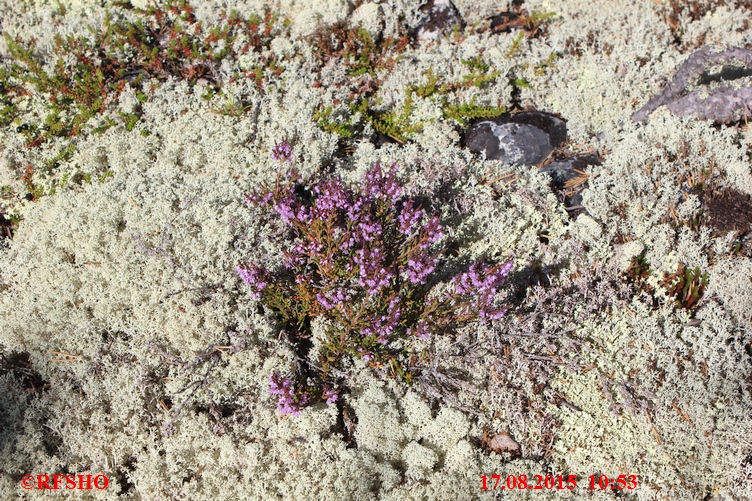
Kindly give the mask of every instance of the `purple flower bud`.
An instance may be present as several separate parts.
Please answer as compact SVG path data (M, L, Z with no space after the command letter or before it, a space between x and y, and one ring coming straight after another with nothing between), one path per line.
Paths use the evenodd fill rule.
M322 398L325 398L326 403L329 404L335 403L338 399L338 391L328 389L323 392Z
M273 195L272 191L266 190L256 190L253 192L245 196L246 203L250 206L258 206L258 207L266 205L272 199Z
M391 168L384 174L380 163L376 163L366 174L365 179L365 195L369 198L373 199L382 197L396 201L401 197L402 191L401 187L395 178L397 167L396 163L392 164Z
M352 221L358 221L362 217L362 213L365 206L366 205L364 199L359 196L347 209L347 217Z
M499 310L491 311L487 311L486 308L479 308L479 316L484 319L497 320L503 318L508 310L508 308L503 308Z
M301 407L307 403L307 395L304 393L297 398L291 380L287 378L283 378L275 372L269 375L269 392L275 395L279 395L277 406L278 412L283 415L290 414L294 416L299 416L301 412Z
M407 335L414 335L421 339L427 339L430 335L430 328L427 322L422 318L414 328L407 328Z
M364 217L358 225L358 229L360 233L361 238L366 241L373 241L382 235L382 228L381 224L373 220L370 215L365 215Z
M358 348L358 351L361 355L363 360L367 362L368 361L372 360L374 355L373 352L364 350L363 348Z
M317 196L315 203L316 215L321 218L327 218L338 210L347 210L351 208L350 200L349 196L338 179L333 179L319 184L315 186L313 191Z
M292 225L295 221L306 222L311 219L308 209L299 202L293 193L288 193L274 205L274 209L286 223Z
M250 286L252 288L251 295L254 297L260 297L261 293L268 285L267 276L267 272L254 264L247 268L239 265L236 267L236 271L245 284Z
M276 143L272 151L271 156L273 160L277 161L290 162L293 158L292 150L290 145L286 140L280 143Z
M408 259L408 268L407 273L409 281L414 284L426 284L426 278L434 271L437 259L428 255L427 253L421 252L418 256Z
M374 295L378 293L380 289L389 285L392 277L393 273L385 268L382 263L384 257L380 248L370 250L363 248L358 250L354 259L355 263L359 265L359 282L360 286L366 288L369 295Z
M344 303L350 300L352 296L352 292L341 288L336 288L336 289L327 291L322 293L317 293L316 297L318 302L327 310L335 309L339 305Z
M398 230L402 235L410 235L414 229L415 226L423 216L423 210L419 207L415 207L413 200L408 200L405 204L398 218L399 225Z
M422 230L428 244L420 246L423 248L427 248L427 246L436 242L441 239L444 235L443 227L440 223L438 216L434 216L425 225Z
M509 273L513 267L513 262L510 261L500 266L492 267L485 266L481 267L480 263L476 262L472 264L468 271L460 274L453 279L456 294L466 294L470 292L480 295L495 294L498 287L502 285Z

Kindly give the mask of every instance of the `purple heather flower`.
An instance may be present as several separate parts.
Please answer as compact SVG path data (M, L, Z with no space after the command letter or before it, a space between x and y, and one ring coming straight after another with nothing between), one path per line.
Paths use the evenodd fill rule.
M347 208L347 216L349 220L353 221L357 221L361 218L364 206L365 206L365 201L362 197L358 196Z
M503 308L499 310L491 311L487 311L485 307L481 307L483 308L479 308L479 316L484 319L498 320L504 317L508 309L509 308ZM491 305L486 305L489 306Z
M430 335L430 328L427 322L423 319L418 322L414 329L408 327L407 332L408 335L414 335L421 339L427 339Z
M384 257L380 248L369 250L361 247L354 258L355 263L359 265L359 285L367 289L369 295L376 295L382 287L388 286L393 275L392 272L383 267L382 262Z
M304 257L294 252L283 251L283 263L286 269L292 270L296 268L304 263Z
M459 294L465 294L472 291L474 294L483 295L488 293L495 294L497 289L507 277L513 266L513 262L510 261L499 267L493 267L483 266L482 269L478 262L474 263L467 272L463 272L454 279L455 291Z
M368 361L372 360L374 355L373 352L364 350L363 348L358 348L358 351L361 355L363 360L367 362Z
M367 326L360 331L360 335L367 336L378 334L377 341L384 345L388 344L389 338L398 326L401 315L400 299L399 296L395 296L389 302L387 314L373 317Z
M307 274L298 274L295 278L295 283L298 284L304 284L313 285L313 278L311 275Z
M271 156L273 160L278 161L289 162L293 159L294 155L293 156L291 146L286 140L280 143L276 143L272 151Z
M377 162L365 175L365 195L370 198L375 198L384 197L396 202L402 194L402 188L396 180L395 176L398 164L394 163L387 172L382 171L381 164Z
M301 412L301 408L307 401L307 395L302 393L296 402L292 381L288 378L283 378L275 372L269 375L269 392L275 395L279 395L277 406L278 412L283 415L290 414L294 416L299 416Z
M338 210L346 210L350 208L350 196L343 187L341 181L337 179L333 179L325 182L320 183L314 187L314 192L317 196L315 204L316 212L317 217L327 216Z
M292 224L296 221L306 222L311 219L307 208L301 205L293 193L288 193L274 205L274 209L287 224Z
M416 206L412 200L408 200L404 205L398 219L399 226L398 231L402 234L407 236L411 234L415 226L423 216L423 211L420 207Z
M358 225L358 229L363 240L368 241L374 241L377 237L381 235L383 230L381 224L377 221L373 221L373 220L370 214L366 214Z
M326 403L329 404L335 403L338 399L338 392L334 390L328 389L326 389L323 393L322 398L325 398Z
M312 257L318 255L323 249L323 243L309 240L300 242L292 249L292 254L300 258L308 257Z
M408 267L407 274L410 282L414 284L426 284L426 278L434 271L437 259L428 255L428 254L422 251L419 255L408 260Z
M317 293L316 297L318 302L327 310L330 310L337 307L339 304L343 304L351 298L351 291L346 290L339 288L323 293Z
M262 190L256 190L250 194L246 195L245 198L246 203L250 206L257 206L259 207L267 204L273 197L273 193L268 190L264 189Z
M268 286L267 277L267 272L254 264L247 268L239 265L236 267L236 271L245 284L249 285L252 289L251 294L254 297L260 297L262 291Z
M425 236L427 240L427 244L421 245L421 248L427 248L427 246L436 242L441 239L444 235L443 227L440 223L439 217L435 216L428 221L422 229Z

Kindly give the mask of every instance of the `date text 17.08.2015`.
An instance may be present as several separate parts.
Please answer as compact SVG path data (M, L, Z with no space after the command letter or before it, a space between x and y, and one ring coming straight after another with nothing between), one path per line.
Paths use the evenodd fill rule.
M561 475L534 475L530 477L524 474L520 475L508 475L502 483L502 476L498 474L489 475L481 475L481 490L511 490L515 489L526 490L574 490L578 484L576 475L569 475L565 477ZM592 475L587 477L589 481L588 490L632 490L637 489L637 475L620 475L612 477L605 475Z

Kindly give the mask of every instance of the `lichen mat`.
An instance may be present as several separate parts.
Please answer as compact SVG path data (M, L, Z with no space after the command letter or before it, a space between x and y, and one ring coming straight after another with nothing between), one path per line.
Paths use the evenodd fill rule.
M0 354L0 491L9 499L38 499L47 489L103 499L491 500L502 495L534 499L751 499L751 364L750 134L741 105L710 106L731 97L746 105L750 11L743 3L697 2L467 2L261 2L114 2L104 7L87 2L25 4L0 0ZM467 144L467 132L482 120L511 135L526 116L526 136L536 140L528 165L509 165ZM292 228L283 219L309 215L341 195L364 193L369 175L384 188L349 218L337 209ZM289 187L290 197L264 209L245 200L263 188ZM348 231L359 236L350 256L305 235L338 238ZM288 294L277 304L258 288L267 276ZM371 170L394 168L394 185Z

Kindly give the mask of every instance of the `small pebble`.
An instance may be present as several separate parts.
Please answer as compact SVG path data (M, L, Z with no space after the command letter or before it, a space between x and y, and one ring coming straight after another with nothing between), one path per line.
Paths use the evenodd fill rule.
M465 137L465 145L474 153L484 153L487 159L499 160L507 164L534 165L538 164L557 148L564 144L567 132L564 121L552 115L536 111L532 111L485 120L474 123L469 129Z
M539 169L543 172L547 172L552 177L552 185L556 188L561 190L565 188L567 182L582 176L582 172L586 172L588 166L601 165L600 159L593 155L583 155L583 156L567 158L561 161L554 162Z
M414 37L419 41L434 41L443 35L453 32L454 26L458 26L460 30L464 29L465 24L457 9L450 0L430 0L419 9L422 13L421 19L414 32Z
M491 18L489 28L492 33L509 33L515 28L519 28L519 15L513 12L503 12Z
M587 186L587 182L573 186L567 191L567 183L583 176L589 166L601 165L601 159L594 155L583 155L565 159L560 161L554 162L543 167L540 170L549 174L552 180L551 185L562 193L564 197L563 203L568 209L570 216L575 217L580 213L586 212L582 205L583 200L582 193ZM576 190L573 194L571 190Z

